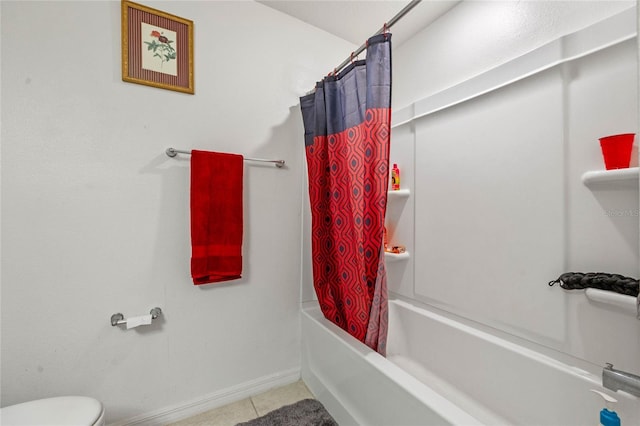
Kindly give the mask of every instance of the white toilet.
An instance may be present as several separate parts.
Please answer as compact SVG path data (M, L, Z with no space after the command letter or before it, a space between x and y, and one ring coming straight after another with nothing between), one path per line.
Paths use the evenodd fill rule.
M73 396L65 396L36 400L5 407L0 409L0 425L7 426L103 426L105 422L104 409L102 403L95 399L89 397Z

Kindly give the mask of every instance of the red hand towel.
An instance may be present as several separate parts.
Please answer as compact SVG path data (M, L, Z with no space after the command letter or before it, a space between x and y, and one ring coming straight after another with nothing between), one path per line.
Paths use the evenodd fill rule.
M199 285L237 279L241 278L242 268L243 206L243 157L240 155L192 150L191 161L191 232L192 248L191 271L194 284Z

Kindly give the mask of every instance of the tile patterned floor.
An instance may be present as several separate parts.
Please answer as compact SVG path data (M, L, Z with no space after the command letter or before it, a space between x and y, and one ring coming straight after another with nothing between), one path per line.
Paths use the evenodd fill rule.
M314 397L304 383L301 380L292 384L272 389L268 391L240 401L208 411L198 415L180 421L167 426L232 426L256 418L285 405L291 404L301 400Z

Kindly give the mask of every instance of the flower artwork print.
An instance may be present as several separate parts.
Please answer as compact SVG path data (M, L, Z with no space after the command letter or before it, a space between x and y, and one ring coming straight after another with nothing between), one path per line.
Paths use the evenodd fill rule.
M177 34L176 32L142 22L141 24L142 56L142 68L145 69L175 76L177 76L177 46L176 39Z

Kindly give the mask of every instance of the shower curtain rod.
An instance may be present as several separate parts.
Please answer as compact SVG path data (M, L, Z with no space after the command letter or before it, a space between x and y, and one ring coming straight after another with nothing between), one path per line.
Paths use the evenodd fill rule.
M394 16L380 29L375 33L372 37L382 33L391 27L412 9L419 4L423 0L413 0L401 10ZM350 63L351 63L352 59L365 50L368 44L365 41L356 51L352 52L351 56L342 62L339 66L335 68L333 72L336 73Z
M267 159L249 158L245 157L244 160L247 161L264 162L275 163L275 167L282 168L285 164L285 160L271 160ZM179 153L191 155L192 153L191 151L174 149L175 148L167 148L165 152L167 156L171 157L175 157Z

